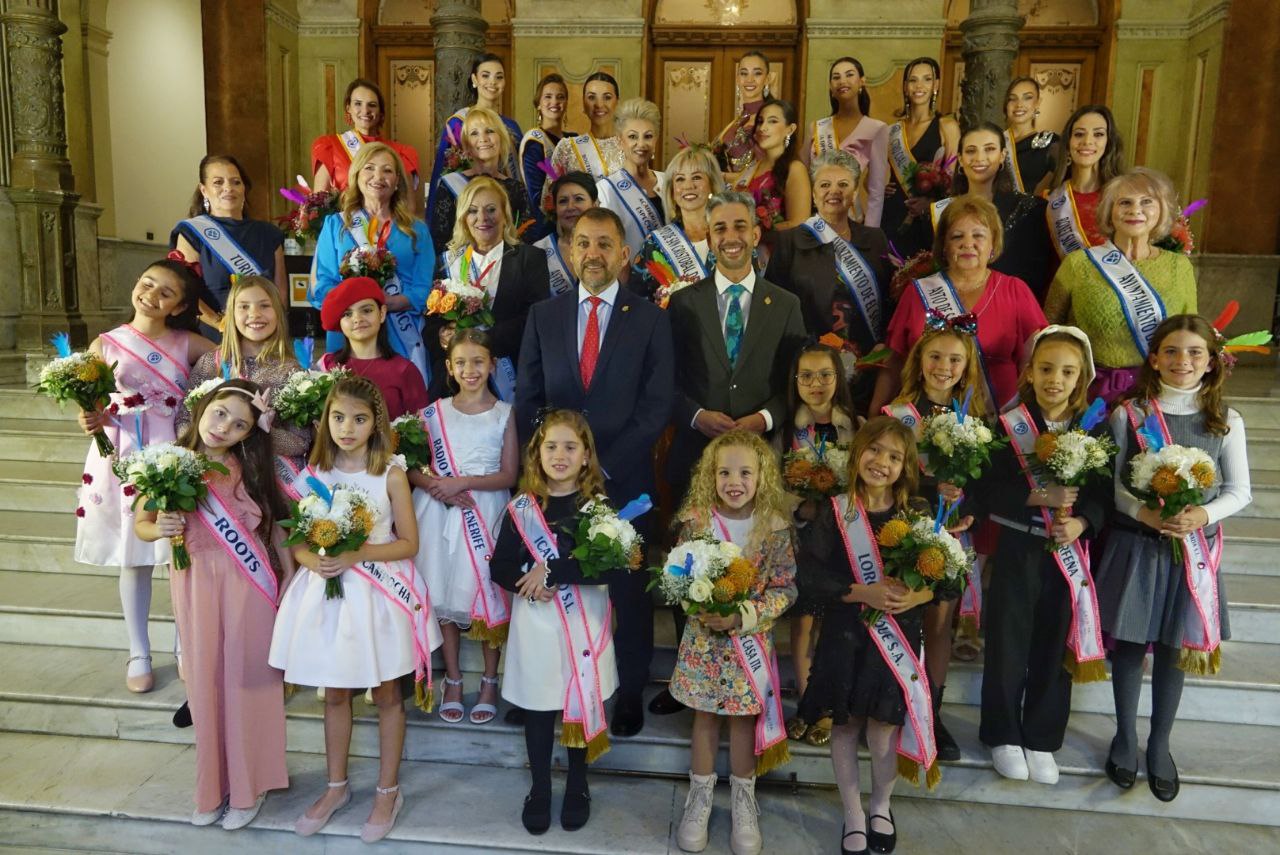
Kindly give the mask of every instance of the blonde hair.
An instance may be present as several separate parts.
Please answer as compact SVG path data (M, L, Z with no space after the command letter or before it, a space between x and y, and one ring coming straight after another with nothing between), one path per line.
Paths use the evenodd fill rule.
M974 217L991 231L992 256L984 262L988 265L1002 254L1003 246L1003 227L999 213L992 202L980 196L972 194L966 194L953 198L940 215L938 224L935 230L932 249L934 258L944 271L947 266L945 251L948 233L957 221L965 217Z
M387 408L381 390L370 380L358 374L350 374L336 379L326 399L317 430L316 440L311 451L309 463L320 470L333 470L336 454L336 445L329 431L328 418L332 406L339 397L345 397L365 403L373 413L375 426L366 446L366 469L370 475L379 476L384 473L393 454L392 437Z
M1114 208L1123 192L1135 190L1153 196L1158 200L1161 210L1160 217L1150 234L1150 240L1154 242L1167 236L1180 212L1176 191L1170 179L1163 173L1153 169L1138 166L1130 169L1115 177L1104 186L1098 202L1096 220L1098 230L1108 238L1113 238L1115 234L1113 219Z
M483 123L495 131L498 137L498 157L497 162L500 168L505 169L513 155L513 145L510 133L499 115L494 111L485 107L471 106L462 122L462 144L465 150L469 150L467 130L472 126Z
M510 246L519 243L519 237L514 226L512 208L508 194L502 184L491 176L480 175L470 179L457 198L454 226L452 236L447 246L449 250L462 250L474 241L466 221L467 213L475 198L481 191L488 190L496 193L500 201L504 216L504 226L502 232L502 241Z
M544 509L550 496L547 479L541 463L540 448L551 426L563 425L573 431L586 450L586 460L577 477L577 488L584 498L605 494L604 476L599 463L592 432L583 414L574 410L558 409L546 413L536 428L532 437L524 450L522 472L517 490L536 498Z
M918 484L918 460L916 438L911 428L892 416L879 415L870 419L856 432L851 444L848 461L848 479L850 505L856 499L863 499L863 484L859 471L860 458L873 442L885 435L892 435L901 441L904 451L901 473L892 486L893 501L896 509L904 509L908 506L910 498L916 493Z
M390 201L393 222L399 230L411 237L416 252L417 240L414 231L415 218L409 203L410 184L402 160L394 149L382 142L368 142L363 145L354 158L348 172L349 178L348 185L339 198L343 225L350 229L353 214L364 207L364 201L358 178L365 165L376 155L383 153L390 154L397 174L397 184Z
M923 376L923 360L924 348L934 340L944 337L951 337L961 342L965 350L966 364L963 376L957 385L956 397L962 399L972 390L970 413L980 418L985 418L985 384L975 338L971 335L948 327L937 329L927 328L910 350L901 374L901 390L892 403L914 403L925 391Z
M615 129L620 135L624 126L631 121L638 120L647 121L654 126L655 131L661 131L662 119L661 112L656 104L643 98L633 98L622 102L616 110L614 115Z
M285 362L291 359L286 309L275 284L262 275L232 276L230 291L224 304L232 319L225 326L216 356L219 362L227 362L235 375L241 373L243 363L241 335L234 322L234 308L237 298L250 288L259 287L266 293L276 316L276 329L263 345L257 358L263 362Z
M1086 382L1085 375L1090 357L1080 339L1068 332L1052 332L1039 336L1033 349L1026 359L1026 364L1019 376L1017 384L1018 399L1023 403L1035 403L1034 372L1035 354L1043 345L1056 343L1073 345L1079 355L1081 372L1077 377L1075 386L1068 398L1068 408L1073 416L1082 413L1088 405L1088 392L1090 383Z
M673 177L678 170L689 170L702 173L707 176L710 186L709 198L724 191L726 186L718 164L710 148L704 145L695 144L681 149L674 154L667 163L665 173L667 177L662 193L667 210L672 212L673 219L679 219L681 210L676 201Z
M734 429L715 437L705 448L694 469L687 493L677 516L679 520L703 527L710 525L712 512L719 502L716 486L717 455L721 450L733 447L746 449L754 453L758 461L757 484L753 503L753 523L744 552L751 553L759 548L768 534L776 529L775 520L788 520L790 512L778 461L773 450L759 434L741 429Z

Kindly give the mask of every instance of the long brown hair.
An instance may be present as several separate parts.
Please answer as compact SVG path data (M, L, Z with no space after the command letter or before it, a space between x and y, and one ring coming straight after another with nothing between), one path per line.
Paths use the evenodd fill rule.
M584 415L574 410L556 409L546 413L536 428L523 453L523 465L518 490L536 498L544 509L550 496L548 482L541 462L540 447L551 427L562 425L573 431L586 450L586 460L577 477L577 489L584 499L605 493L604 476L600 466L593 435Z
M715 437L703 451L694 469L687 493L677 516L678 520L705 527L711 524L710 514L720 502L716 489L717 454L723 449L733 447L744 448L754 453L758 461L757 484L752 510L753 523L744 552L751 553L758 549L766 536L777 528L777 521L786 521L790 515L779 463L776 454L759 434L741 429L734 429Z
M1068 410L1072 417L1079 415L1087 408L1089 385L1086 381L1085 374L1090 357L1079 338L1067 332L1052 332L1041 335L1036 341L1034 348L1027 358L1026 363L1018 378L1017 389L1019 400L1025 404L1037 404L1034 386L1034 373L1035 355L1042 345L1053 343L1067 344L1073 346L1079 355L1081 372L1077 379L1076 384L1068 398Z
M925 347L937 338L950 337L960 341L965 350L966 364L963 376L957 385L957 398L962 399L972 391L969 413L979 418L985 418L986 394L983 388L985 384L975 338L969 334L947 327L936 329L926 329L910 350L901 374L901 390L892 403L914 403L925 391L923 376L923 356Z
M1209 366L1202 380L1198 400L1205 423L1205 430L1216 436L1225 436L1229 431L1226 415L1227 409L1222 400L1222 391L1226 377L1223 360L1222 346L1216 331L1208 320L1202 316L1190 314L1170 316L1159 325L1152 335L1148 357L1142 364L1134 385L1121 401L1147 402L1158 399L1162 390L1161 377L1153 362L1165 337L1175 332L1188 331L1203 339L1210 353Z
M248 435L228 449L240 466L241 483L237 488L258 506L262 518L255 532L271 559L272 567L278 581L282 578L282 570L279 566L272 546L275 524L289 516L289 508L275 478L274 457L270 435L257 424L256 417L262 413L252 404L252 396L263 393L263 388L250 380L233 379L225 381L200 399L193 410L192 418L176 442L178 446L199 451L202 443L199 433L199 424L207 408L217 401L234 397L247 402L254 419Z
M366 469L370 475L379 476L385 472L393 453L391 430L385 401L379 388L370 380L360 375L350 374L339 378L334 382L326 399L309 459L310 464L321 470L331 470L334 465L337 449L329 429L328 418L331 407L339 397L346 397L365 403L373 413L375 425L366 447Z
M1107 143L1103 153L1098 162L1097 167L1101 187L1125 170L1123 143L1112 112L1104 105L1091 104L1079 107L1069 118L1063 127L1060 155L1050 183L1045 189L1054 190L1071 177L1072 165L1070 154L1070 140L1074 125L1084 116L1091 113L1099 115L1104 119L1107 131Z
M835 388L832 400L833 411L839 411L850 418L851 423L856 424L854 405L847 378L839 354L833 347L820 343L812 343L801 347L791 361L791 368L787 389L787 409L788 417L783 432L783 451L791 449L795 428L795 414L804 402L800 396L797 376L801 358L806 355L819 354L827 356L835 373Z
M892 486L894 507L899 510L905 509L918 487L918 461L916 439L912 429L892 416L879 415L869 419L854 436L849 453L848 468L849 497L851 506L855 498L864 499L862 479L859 474L859 459L873 442L886 434L900 439L904 450L901 474Z

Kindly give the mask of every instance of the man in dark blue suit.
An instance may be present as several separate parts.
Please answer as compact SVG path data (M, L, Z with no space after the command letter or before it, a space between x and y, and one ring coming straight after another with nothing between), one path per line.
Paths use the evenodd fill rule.
M575 225L571 240L570 263L580 280L577 289L534 305L527 318L517 370L516 417L522 444L532 435L537 411L546 406L583 411L592 430L610 498L619 506L644 493L653 494L653 450L670 417L675 394L673 345L668 317L659 307L621 287L617 277L630 259L621 221L611 210L594 208L583 213ZM648 679L653 649L652 602L645 589L647 574L634 572L609 588L618 620L614 640L619 676L619 691L611 728L615 735L632 736L644 726L641 693Z

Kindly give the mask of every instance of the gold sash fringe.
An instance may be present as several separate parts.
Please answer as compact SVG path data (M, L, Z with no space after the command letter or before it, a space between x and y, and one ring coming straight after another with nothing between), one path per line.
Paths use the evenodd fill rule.
M434 707L434 693L431 685L425 681L415 681L414 692L414 702L417 707L425 713L431 713Z
M1072 677L1072 682L1076 684L1105 681L1107 677L1105 659L1099 659L1082 662L1077 661L1074 652L1069 649L1064 653L1063 666Z
M1183 647L1181 651L1178 664L1180 669L1190 674L1201 675L1218 674L1221 664L1221 645L1208 652Z
M910 758L898 753L897 758L897 768L899 776L908 781L914 786L919 787L919 764ZM925 771L925 782L927 789L931 791L936 788L941 779L941 771L936 761Z
M569 748L586 748L588 763L594 762L597 758L608 752L611 748L607 730L603 730L589 742L585 739L585 732L582 724L577 722L567 722L562 725L560 744Z
M791 756L787 741L785 738L756 757L755 775L759 776L763 775L769 771L784 765L790 762Z
M509 622L501 624L496 627L490 627L480 619L474 619L466 633L466 637L473 640L487 643L494 648L498 648L504 645L507 641L509 629Z

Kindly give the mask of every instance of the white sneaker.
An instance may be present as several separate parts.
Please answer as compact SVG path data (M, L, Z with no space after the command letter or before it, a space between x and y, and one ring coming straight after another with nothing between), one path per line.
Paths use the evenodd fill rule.
M756 777L742 778L730 775L731 793L731 814L732 826L730 842L732 855L759 855L762 849L762 838L758 823L759 808L754 791Z
M1025 753L1025 760L1030 779L1035 782L1048 785L1055 785L1059 779L1059 770L1052 752L1036 751L1027 749Z
M991 754L995 769L1003 777L1014 780L1025 781L1029 776L1028 764L1022 747L1014 745L1002 745L991 748Z
M265 800L265 794L258 797L253 806L247 809L230 808L223 818L221 825L226 830L238 830L248 825L255 819L262 807Z
M193 826L202 827L212 825L217 822L223 815L227 808L227 802L225 801L215 809L207 812L193 811L191 818L191 822Z
M677 832L677 844L684 852L702 852L708 844L708 825L714 797L714 789L717 779L716 775L696 775L690 772L690 788L685 802L684 811Z

